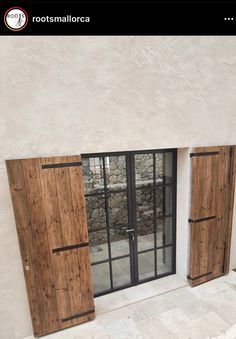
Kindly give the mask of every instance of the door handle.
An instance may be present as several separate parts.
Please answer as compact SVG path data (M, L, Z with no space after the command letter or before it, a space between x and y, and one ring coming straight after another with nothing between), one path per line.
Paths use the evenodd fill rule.
M135 229L127 229L126 232L127 233L131 235L131 239L133 243L134 241L134 232L133 234L134 230Z
M135 230L133 229L126 229L126 233L133 232Z

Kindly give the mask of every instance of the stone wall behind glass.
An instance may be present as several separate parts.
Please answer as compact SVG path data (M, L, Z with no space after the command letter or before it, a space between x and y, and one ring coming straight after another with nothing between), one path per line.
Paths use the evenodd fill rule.
M110 237L111 241L121 240L123 238L127 238L124 228L128 223L127 192L117 192L121 189L127 189L126 178L126 165L124 156L113 156L105 159L106 171L106 181L107 189L114 193L109 193L107 201L108 207L108 214L106 217L105 207L104 184L103 165L102 159L84 159L83 164L86 190L86 194L96 194L91 196L86 196L86 203L90 245L94 246L108 242L107 241L106 218L109 218L110 232ZM138 234L141 235L152 233L154 229L153 220L154 216L153 187L153 154L137 154L135 158L136 199L137 217ZM156 154L156 182L161 182L163 178L163 165L162 154ZM156 193L156 214L161 215L163 211L163 194L159 189ZM159 222L157 227L162 228L162 222Z

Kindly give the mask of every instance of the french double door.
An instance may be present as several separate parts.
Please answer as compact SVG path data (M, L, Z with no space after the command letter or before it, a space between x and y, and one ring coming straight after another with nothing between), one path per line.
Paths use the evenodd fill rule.
M95 296L101 295L119 289L135 285L167 275L175 273L175 258L176 190L176 149L163 150L91 154L82 155L89 238L90 254L92 268L94 292Z

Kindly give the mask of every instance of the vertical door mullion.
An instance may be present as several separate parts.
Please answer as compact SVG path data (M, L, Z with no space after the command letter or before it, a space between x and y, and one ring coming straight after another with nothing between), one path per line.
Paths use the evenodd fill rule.
M133 225L133 215L132 211L133 207L132 188L132 181L131 176L132 178L131 171L131 156L129 151L126 155L126 165L127 185L128 205L128 228L130 229L134 228ZM134 243L131 239L129 234L127 234L127 235L129 239L130 261L130 262L131 284L134 285L135 283L135 269L134 264L135 258Z
M166 153L163 153L162 162L163 181L162 193L163 197L163 228L162 239L163 245L165 244L166 240L166 231L165 227L166 223L166 188L167 190L166 182L167 184L166 177ZM167 262L166 261L166 251L163 247L162 253L163 263ZM173 158L172 159L172 167L173 165ZM172 152L172 157L173 157L173 153ZM171 210L172 212L172 207ZM172 172L173 174L173 171Z
M157 276L157 249L156 251L157 243L157 226L156 209L156 160L155 153L153 153L153 199L154 217L154 254L155 276Z
M132 224L134 231L133 253L133 257L134 277L134 281L135 285L138 284L139 280L138 263L138 248L137 244L138 240L137 222L136 205L136 192L135 173L135 154L134 152L130 152L130 164L131 182L131 186L132 206L132 220L133 224Z
M109 220L109 216L108 201L107 188L106 177L105 160L105 156L102 157L103 165L103 170L104 184L105 202L106 221L107 231L108 250L109 258L109 263L110 279L111 289L113 289L113 278L112 269L111 252L110 235Z
M177 151L175 148L172 153L172 173L173 177L172 194L172 235L173 237L172 242L173 246L172 247L172 265L173 273L177 272L176 271L176 198L177 186L176 188L177 182Z

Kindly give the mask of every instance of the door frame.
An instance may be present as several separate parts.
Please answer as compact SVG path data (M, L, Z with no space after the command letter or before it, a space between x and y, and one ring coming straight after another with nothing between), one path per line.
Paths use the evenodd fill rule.
M100 296L131 287L142 284L146 282L158 279L176 273L176 212L177 182L177 148L172 149L161 149L141 150L125 151L109 152L87 153L81 155L82 159L87 158L118 156L125 156L126 162L127 197L128 221L129 228L134 228L134 242L129 241L130 272L131 282L120 287L111 287L110 289L94 294L94 298ZM148 154L165 153L169 152L173 154L172 169L173 180L172 185L172 196L173 200L172 205L173 208L172 213L172 244L165 247L169 247L172 246L172 271L160 274L156 274L155 270L155 277L146 278L139 281L138 276L138 258L137 239L138 235L136 217L136 199L135 195L136 191L135 182L135 154ZM110 280L112 274L110 268ZM110 264L111 259L108 259ZM109 238L107 242L110 242ZM156 260L155 265L156 267Z

